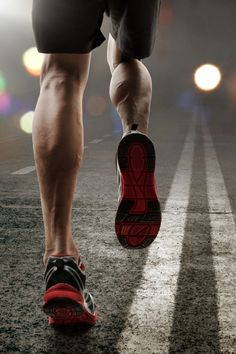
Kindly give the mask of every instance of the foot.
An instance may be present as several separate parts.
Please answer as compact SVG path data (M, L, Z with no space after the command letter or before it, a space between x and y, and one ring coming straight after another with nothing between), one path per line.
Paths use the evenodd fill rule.
M119 143L116 159L118 183L119 187L118 208L115 220L115 229L118 239L122 246L129 248L143 248L148 246L153 242L159 231L161 222L161 212L156 190L156 184L154 172L155 170L155 150L152 142L147 135L143 134L137 130L138 124L132 124L131 132L125 135Z
M79 265L72 256L50 256L47 263L44 277L46 286L46 290L43 299L43 310L48 317L49 325L68 325L84 323L87 324L94 325L98 318L96 311L96 306L93 298L86 288L85 283L86 279L84 270L84 266L80 261Z

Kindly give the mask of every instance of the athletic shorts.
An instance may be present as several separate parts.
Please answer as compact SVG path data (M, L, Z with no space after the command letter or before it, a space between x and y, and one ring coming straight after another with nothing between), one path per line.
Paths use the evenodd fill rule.
M109 16L111 25L111 34L125 57L141 59L150 56L154 45L157 29L161 0L33 0L32 15L32 22L35 39L38 51L44 53L87 53L100 45L105 39L100 29L102 24L104 12Z

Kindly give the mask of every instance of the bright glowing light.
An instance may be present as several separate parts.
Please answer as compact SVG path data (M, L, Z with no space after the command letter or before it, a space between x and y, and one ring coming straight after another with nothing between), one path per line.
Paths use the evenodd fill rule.
M32 6L32 1L30 0L0 0L0 13L1 17L3 17L22 20L30 19L31 8Z
M5 79L1 71L0 74L0 95L5 89L6 84Z
M200 89L204 91L208 91L216 89L220 83L222 77L219 68L214 65L210 64L205 64L197 68L197 69L194 74L194 79L196 86Z
M88 112L90 115L95 117L103 115L106 109L107 105L107 103L104 97L100 96L90 96L87 102L87 108Z
M29 73L34 76L39 76L41 71L41 69L43 62L44 58L44 54L38 52L36 47L33 47L29 49L24 53L22 58L24 66Z
M11 98L8 92L1 92L0 95L0 113L6 113L10 107L11 103Z
M34 112L32 111L30 111L26 113L20 118L20 126L23 131L29 134L33 133L32 132L32 127Z

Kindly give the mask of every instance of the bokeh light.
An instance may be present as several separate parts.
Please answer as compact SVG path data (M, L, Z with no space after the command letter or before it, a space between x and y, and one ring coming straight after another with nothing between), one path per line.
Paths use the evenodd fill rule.
M26 69L30 74L34 76L38 76L40 75L43 62L44 58L45 55L41 53L38 52L36 47L29 48L31 49L26 50L22 57L23 63Z
M88 98L87 105L86 104L87 110L88 112L91 116L96 117L100 116L104 114L107 107L107 102L105 98L101 96L92 96Z
M0 70L0 95L3 91L4 92L6 86L6 82L3 74Z
M6 92L0 92L0 113L7 113L9 111L11 104L11 97L9 93L5 91Z
M194 74L194 81L197 87L202 90L205 91L210 91L216 89L219 85L221 81L222 76L220 71L218 67L212 64L205 64L196 69L196 70Z
M20 118L20 126L22 130L26 133L31 134L32 132L32 127L34 112L32 111L30 111L26 113Z
M161 6L160 16L159 21L160 26L164 27L165 26L169 26L172 20L173 16L173 11L172 6L168 3L164 2Z

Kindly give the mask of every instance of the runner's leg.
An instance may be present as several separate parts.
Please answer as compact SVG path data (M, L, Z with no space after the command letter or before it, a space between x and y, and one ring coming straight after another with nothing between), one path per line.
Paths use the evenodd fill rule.
M112 36L110 34L108 44L107 59L112 75L110 86L110 94L111 100L118 112L121 118L124 133L130 131L132 124L137 122L138 126L138 130L147 135L152 91L152 82L150 74L144 64L139 59L131 59L123 57L121 52Z
M45 231L45 247L44 262L45 264L50 254L62 254L73 255L78 261L79 253L72 235L71 217L73 197L76 185L77 176L81 163L83 155L83 132L82 109L82 99L88 76L90 60L90 54L46 54L40 81L41 85L39 98L37 104L33 124L33 146L39 184Z

